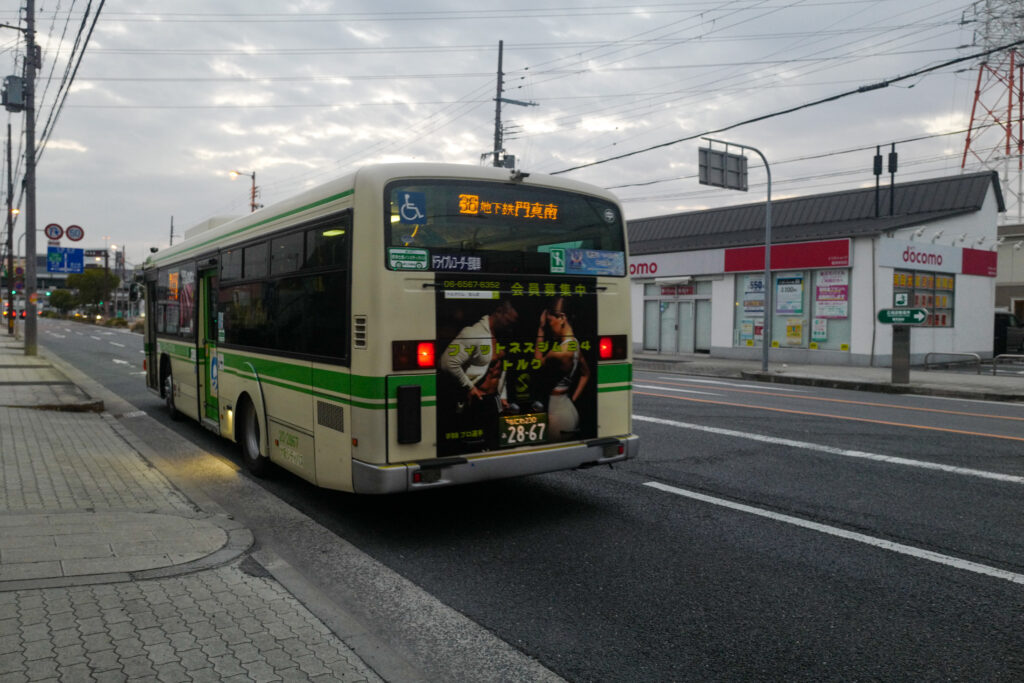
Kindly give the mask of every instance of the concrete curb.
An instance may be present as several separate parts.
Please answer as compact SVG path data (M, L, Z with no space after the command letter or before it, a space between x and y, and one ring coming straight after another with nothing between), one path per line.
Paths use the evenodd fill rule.
M202 571L228 564L242 555L253 545L254 539L252 533L246 528L223 514L204 518L226 532L227 539L225 544L219 549L201 558L188 562L144 570L87 574L63 577L52 577L37 579L20 579L0 581L0 592L104 584L165 578Z

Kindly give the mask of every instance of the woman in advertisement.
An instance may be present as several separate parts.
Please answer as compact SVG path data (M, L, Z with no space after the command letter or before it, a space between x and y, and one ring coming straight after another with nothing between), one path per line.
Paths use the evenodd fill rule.
M566 311L564 297L556 297L541 314L534 354L535 359L542 361L545 367L552 367L556 372L556 378L548 400L549 432L553 441L570 440L578 434L580 427L580 417L575 404L590 379L590 369L580 350L580 343L575 336Z

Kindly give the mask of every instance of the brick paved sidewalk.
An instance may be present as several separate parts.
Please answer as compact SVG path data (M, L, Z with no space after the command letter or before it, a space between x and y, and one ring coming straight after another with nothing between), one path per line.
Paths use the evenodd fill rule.
M204 513L179 492L124 439L109 414L37 409L55 403L77 403L83 410L94 410L93 402L43 359L23 359L0 348L0 364L8 373L0 385L0 480L0 681L271 681L275 680L376 681L379 677L247 553L253 536L233 520ZM21 400L36 408L9 407Z

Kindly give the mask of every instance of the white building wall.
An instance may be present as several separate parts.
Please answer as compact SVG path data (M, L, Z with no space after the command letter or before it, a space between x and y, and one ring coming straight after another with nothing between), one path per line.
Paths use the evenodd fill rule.
M875 295L876 284L875 279L876 273L874 237L853 238L851 247L852 259L850 303L851 328L850 351L852 365L871 365L876 323L875 313L877 309Z
M850 314L851 324L850 352L772 348L772 362L834 363L883 366L891 366L892 326L877 322L877 311L893 307L893 267L879 265L881 242L889 239L922 246L934 245L957 250L965 248L987 250L996 248L998 208L994 189L990 186L982 210L895 232L892 236L859 237L851 239ZM730 273L724 274L724 248L699 251L639 256L631 258L630 273L637 265L643 272L644 280L634 280L632 292L634 349L640 350L643 337L643 284L663 277L717 275L712 284L712 311L711 356L760 359L761 348L735 347L734 329L737 275ZM983 357L991 355L996 278L956 272L954 326L950 328L915 327L911 334L912 363L921 363L928 352L977 353ZM1002 269L1009 259L1001 253L999 265ZM912 270L930 270L927 266L908 266Z
M727 274L723 279L712 281L712 332L711 337L712 355L715 355L715 349L725 347L733 347L733 334L734 304L736 297L735 286L736 278Z

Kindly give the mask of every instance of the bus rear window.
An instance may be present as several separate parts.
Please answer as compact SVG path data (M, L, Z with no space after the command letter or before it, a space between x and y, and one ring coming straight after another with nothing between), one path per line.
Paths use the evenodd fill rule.
M408 180L389 183L385 195L387 266L394 270L473 271L498 273L563 274L625 276L625 241L622 217L615 203L591 196L521 184L473 181Z

